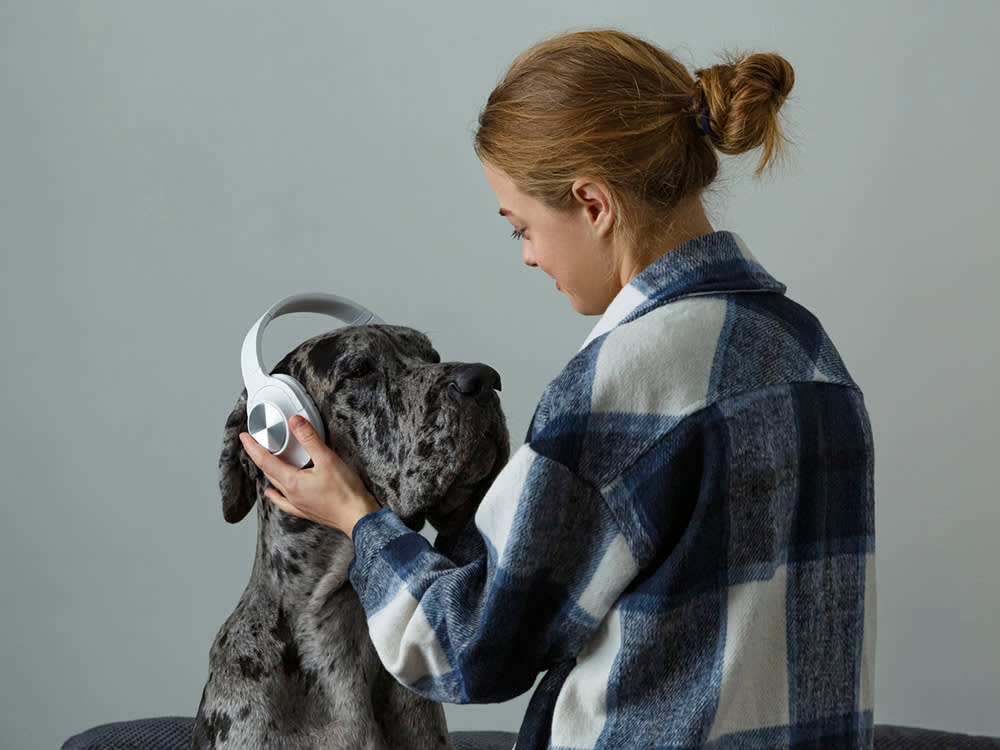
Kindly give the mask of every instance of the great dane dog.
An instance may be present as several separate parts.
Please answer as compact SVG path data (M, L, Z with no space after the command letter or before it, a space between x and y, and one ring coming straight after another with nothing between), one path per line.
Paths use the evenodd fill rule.
M237 435L247 427L245 389L226 423L220 463L220 481L224 519L238 523L257 504L258 540L250 581L236 607L217 634L210 651L209 674L196 719L191 747L284 750L426 750L452 747L441 706L409 691L384 670L368 637L365 614L346 574L354 553L351 540L341 532L283 513L263 495L269 483L243 450ZM373 325L343 328L308 340L284 358L272 371L293 376L306 388L324 419L329 445L358 473L373 496L416 531L427 519L438 531L436 546L446 555L509 454L508 434L498 398L499 377L493 369L481 364L443 363L424 334L399 326Z

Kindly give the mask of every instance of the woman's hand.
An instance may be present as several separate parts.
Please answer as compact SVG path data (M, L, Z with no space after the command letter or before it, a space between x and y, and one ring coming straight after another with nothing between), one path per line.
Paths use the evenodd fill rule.
M351 537L356 522L364 516L379 509L379 505L366 489L358 476L323 442L310 424L300 416L294 416L289 423L292 431L312 460L314 466L304 469L298 469L286 463L260 445L246 432L240 434L241 441L248 455L263 472L275 489L266 490L265 495L279 508L287 513L337 529Z

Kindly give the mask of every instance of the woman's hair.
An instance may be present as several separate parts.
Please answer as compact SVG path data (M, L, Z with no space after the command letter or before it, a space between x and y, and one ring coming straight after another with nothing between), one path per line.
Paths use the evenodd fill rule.
M794 83L793 67L775 53L729 57L721 64L696 71L694 78L681 63L654 45L618 30L593 30L563 34L538 43L517 57L480 114L474 149L481 160L507 175L522 191L554 209L567 209L572 203L571 187L573 180L582 176L605 184L619 210L615 230L642 251L645 239L667 222L671 209L687 196L700 194L715 178L719 169L715 151L736 155L763 145L758 176L779 152L785 139L779 127L778 111Z

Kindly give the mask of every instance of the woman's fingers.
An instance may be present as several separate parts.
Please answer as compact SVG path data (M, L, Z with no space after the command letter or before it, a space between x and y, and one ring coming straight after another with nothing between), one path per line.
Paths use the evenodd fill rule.
M303 446L315 466L327 460L332 451L319 436L312 425L303 417L296 415L289 420L289 425L299 443Z
M293 481L298 470L269 452L249 435L249 433L243 432L239 436L244 449L252 460L261 470L270 482L284 492L284 487Z

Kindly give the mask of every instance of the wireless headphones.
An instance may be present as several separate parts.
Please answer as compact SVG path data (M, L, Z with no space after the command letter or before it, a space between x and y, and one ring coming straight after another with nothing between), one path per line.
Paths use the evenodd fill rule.
M241 357L242 373L247 392L248 431L255 440L269 451L294 466L303 467L310 461L308 454L291 432L288 422L296 414L303 416L314 428L322 440L326 439L324 426L318 410L302 385L292 377L282 374L267 375L261 361L261 342L264 329L273 318L292 313L305 312L325 314L338 319L350 326L384 323L381 319L368 309L348 299L332 295L316 293L292 295L274 303L252 327L243 341Z

